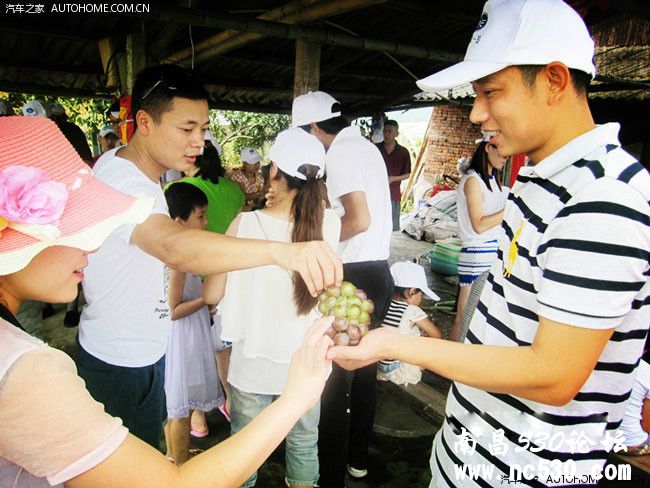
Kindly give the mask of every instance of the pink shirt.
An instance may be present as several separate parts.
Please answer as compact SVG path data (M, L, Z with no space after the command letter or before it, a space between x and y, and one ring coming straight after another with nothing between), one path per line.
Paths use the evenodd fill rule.
M56 486L93 468L111 455L125 439L128 433L120 419L112 417L105 413L103 405L93 400L85 388L84 382L77 376L74 363L66 354L48 346L0 318L0 486L26 487Z

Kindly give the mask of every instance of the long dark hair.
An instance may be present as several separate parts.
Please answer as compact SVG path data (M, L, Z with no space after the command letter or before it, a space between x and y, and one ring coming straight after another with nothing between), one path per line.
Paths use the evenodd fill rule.
M320 168L310 164L303 164L297 170L306 176L306 180L291 176L278 168L275 180L282 178L286 180L288 190L296 189L297 193L292 203L291 212L293 223L293 228L291 238L292 242L304 242L323 239L322 230L324 216L325 186L321 178L315 178ZM311 295L304 281L297 272L293 272L292 278L294 293L294 300L299 315L304 315L310 312L316 305L318 299Z
M475 152L471 159L469 169L472 169L478 173L487 186L488 190L493 191L489 182L489 176L494 176L496 183L501 191L501 180L499 172L494 167L492 170L492 174L488 173L488 169L489 161L486 147L489 143L483 140L477 147Z
M215 184L219 184L219 178L224 177L225 173L219 154L217 150L210 141L205 141L205 147L202 155L198 156L195 162L195 166L199 169L195 175L205 180L208 180Z

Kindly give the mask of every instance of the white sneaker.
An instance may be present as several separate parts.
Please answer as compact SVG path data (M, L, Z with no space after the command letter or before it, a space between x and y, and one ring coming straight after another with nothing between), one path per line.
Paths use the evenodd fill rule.
M368 475L368 470L364 468L360 469L354 467L348 464L346 466L347 471L349 475L355 478L362 478Z

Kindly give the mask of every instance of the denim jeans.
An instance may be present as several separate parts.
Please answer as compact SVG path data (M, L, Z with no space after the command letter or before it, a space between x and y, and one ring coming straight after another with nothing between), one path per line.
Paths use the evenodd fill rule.
M302 416L287 435L285 443L286 480L291 485L310 485L315 486L319 477L319 466L317 446L318 434L318 425L320 413L320 405L319 403ZM277 395L258 394L243 392L230 384L231 400L231 433L234 434L243 428L278 397ZM257 471L241 486L246 487L255 486L257 479Z

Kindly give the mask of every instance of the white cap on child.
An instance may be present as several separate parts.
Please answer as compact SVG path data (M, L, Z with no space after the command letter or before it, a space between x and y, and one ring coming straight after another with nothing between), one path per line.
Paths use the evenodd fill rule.
M426 295L433 300L440 300L440 297L431 290L428 285L424 268L420 265L410 262L396 262L389 268L394 281L395 286L406 288L418 288Z

